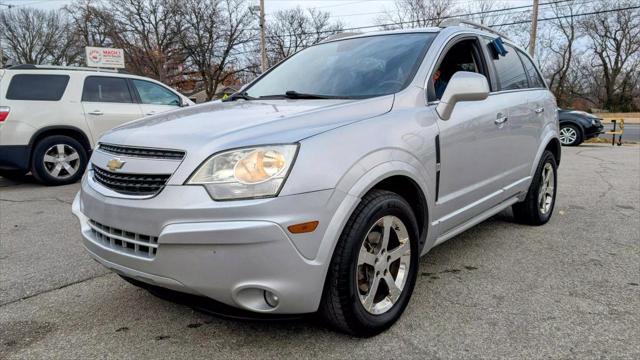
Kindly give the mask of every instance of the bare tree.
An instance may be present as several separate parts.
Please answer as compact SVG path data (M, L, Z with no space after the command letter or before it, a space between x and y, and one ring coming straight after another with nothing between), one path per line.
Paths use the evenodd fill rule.
M254 21L243 0L186 0L181 3L177 25L180 44L187 57L187 64L197 72L204 85L207 101L212 99L218 86L239 72L245 71L238 59L238 48L252 40L252 35L250 26Z
M0 12L0 27L4 30L0 34L5 49L5 56L18 63L66 65L76 63L80 55L76 46L68 20L64 15L57 11L47 11L30 8L18 8Z
M112 41L109 37L110 26L111 20L109 14L104 10L98 6L96 0L92 3L86 0L78 0L62 9L68 14L72 25L74 33L81 47L89 46L108 47L112 45Z
M176 21L179 4L177 0L110 0L100 12L108 15L108 36L115 47L124 49L128 69L135 73L151 77L170 84L175 73L184 60L184 52L179 48L178 34L176 28Z
M266 32L267 49L269 62L272 65L307 47L317 43L332 35L336 34L342 31L343 27L342 23L330 21L330 13L314 9L303 10L299 7L296 8L278 11L271 17L267 23Z
M628 110L633 104L631 93L634 81L637 82L638 70L637 66L640 53L640 11L635 9L612 12L603 12L584 18L581 25L585 35L590 40L589 49L593 54L592 67L595 71L594 76L601 77L603 88L599 95L604 108L611 110ZM629 0L602 1L594 9L598 11L604 11L629 7L635 3Z
M560 106L569 106L572 101L572 96L579 91L577 81L574 57L576 53L576 43L582 35L579 31L578 26L579 19L576 15L583 11L584 3L573 0L566 3L558 3L552 4L550 9L554 19L549 21L546 25L546 35L541 40L541 51L545 51L545 56L536 56L540 58L547 60L544 67L551 90L553 91L557 101ZM543 34L543 30L538 33Z
M459 10L453 2L446 0L395 0L392 8L384 10L384 14L377 18L377 23L384 29L393 29L412 28L438 26L442 21L455 15Z

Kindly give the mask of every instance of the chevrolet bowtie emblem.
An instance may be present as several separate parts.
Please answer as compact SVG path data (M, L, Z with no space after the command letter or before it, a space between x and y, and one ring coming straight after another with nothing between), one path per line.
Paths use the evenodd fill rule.
M127 162L121 160L117 158L112 158L114 159L109 160L106 165L109 170L113 171L121 169L125 164Z

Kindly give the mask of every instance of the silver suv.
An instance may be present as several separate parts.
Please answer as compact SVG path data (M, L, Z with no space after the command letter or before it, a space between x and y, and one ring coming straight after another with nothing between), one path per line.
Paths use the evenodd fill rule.
M279 64L226 101L195 106L129 123L102 136L73 205L89 255L111 270L137 283L208 297L233 307L260 313L290 314L320 312L336 329L360 336L374 335L393 325L408 304L415 284L421 254L510 206L518 221L534 225L546 224L552 214L556 191L556 171L560 158L556 104L530 57L512 43L495 33L466 26L372 33L326 41L298 53Z

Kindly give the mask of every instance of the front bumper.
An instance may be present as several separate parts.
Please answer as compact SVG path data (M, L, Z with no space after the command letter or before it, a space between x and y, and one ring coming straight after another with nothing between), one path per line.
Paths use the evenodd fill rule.
M212 201L202 186L167 186L155 197L143 200L108 197L94 190L90 174L83 181L81 190L74 200L73 211L80 221L84 245L94 259L115 272L151 284L175 290L209 297L229 305L254 311L287 314L313 312L317 310L322 293L329 256L319 255L321 243L326 240L325 232L337 205L339 195L334 189L268 199L221 202ZM113 243L122 237L134 239L150 238L157 243L157 251L139 252ZM289 225L318 219L321 225L312 233L292 235L284 229ZM267 305L264 299L264 289L274 293L279 299L279 304L274 308ZM105 240L104 233L113 237Z
M597 125L593 125L584 129L585 136L585 140L597 137L601 134L604 134L604 127L601 123Z

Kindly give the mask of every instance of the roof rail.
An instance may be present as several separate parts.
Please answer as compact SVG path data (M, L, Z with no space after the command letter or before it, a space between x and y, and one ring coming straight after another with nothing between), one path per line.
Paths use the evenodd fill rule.
M339 33L331 35L324 39L322 42L329 42L343 38L359 35L363 34L362 33L356 32L341 32L343 33Z
M444 27L457 26L465 25L486 31L492 33L501 37L508 40L512 41L511 39L502 33L489 27L469 20L457 18L451 18L441 22L440 27Z
M46 65L20 64L14 65L7 68L8 69L18 70L19 69L45 70L58 70L81 71L109 72L112 73L128 73L127 71L121 70L105 68L80 67L74 66L68 66Z

